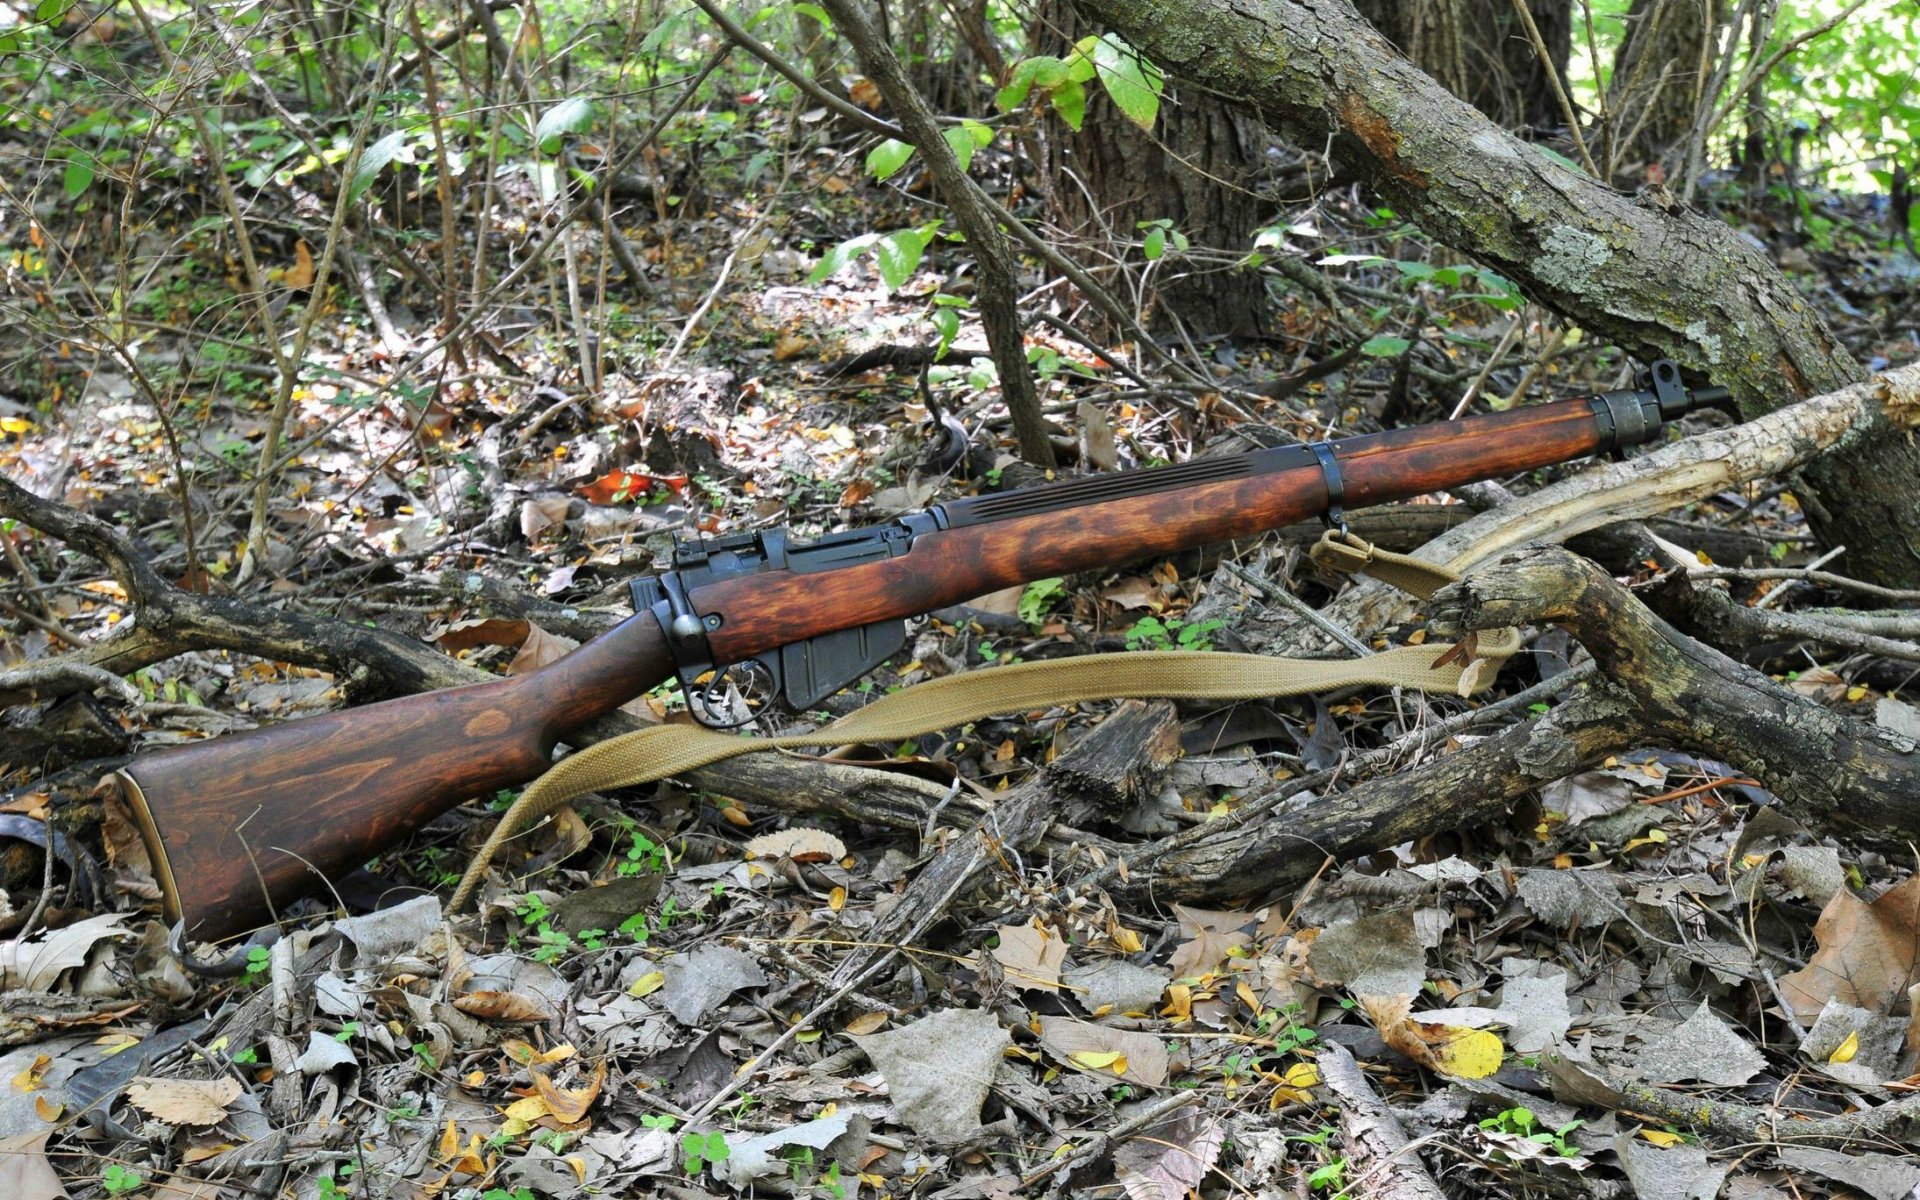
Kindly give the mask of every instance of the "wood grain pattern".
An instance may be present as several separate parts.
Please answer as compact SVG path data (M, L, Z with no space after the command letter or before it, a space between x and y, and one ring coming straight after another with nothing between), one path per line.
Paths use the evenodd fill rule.
M362 865L394 841L469 798L526 782L548 768L553 747L565 731L606 713L670 677L672 670L658 623L642 613L534 674L299 719L244 734L140 756L124 772L123 794L148 828L149 849L162 871L170 918L184 918L193 937L211 939L242 932L271 917L269 895L280 900L324 889L324 877Z
M689 600L700 615L719 614L722 624L708 636L717 662L730 662L843 627L855 611L864 622L916 615L1033 579L1131 562L1214 542L1256 534L1323 513L1327 491L1317 466L1129 497L1100 504L940 531L918 538L907 555L814 575L780 571L722 580L691 590ZM1347 507L1384 503L1581 457L1599 450L1599 431L1587 401L1577 400L1343 440L1335 444L1345 480Z

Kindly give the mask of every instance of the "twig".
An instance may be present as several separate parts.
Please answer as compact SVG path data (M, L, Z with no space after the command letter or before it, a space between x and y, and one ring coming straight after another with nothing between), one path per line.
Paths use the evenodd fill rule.
M1753 607L1757 610L1768 609L1794 591L1799 581L1791 580L1782 586L1771 591L1760 599ZM1803 569L1810 574L1847 551L1845 546L1836 546L1814 559Z
M1895 603L1920 603L1920 591L1889 588L1833 573L1817 570L1810 566L1793 568L1736 568L1717 566L1689 567L1689 573L1697 578L1721 578L1757 581L1766 580L1801 580L1825 587L1856 592Z
M1199 1091L1187 1090L1167 1096L1111 1128L1095 1135L1072 1155L1057 1158L1022 1178L1020 1188L1031 1188L1060 1170L1078 1167L1092 1161L1114 1141L1155 1124L1172 1114L1199 1102L1203 1095Z
M1590 176L1605 181L1588 150L1574 108L1564 87L1558 71L1530 10L1527 0L1513 0L1514 7L1531 41L1540 64L1546 76L1568 126L1569 133Z
M1503 359L1522 329L1524 317L1517 313L1486 362L1474 378L1449 416L1449 420L1458 420L1477 396L1489 377Z
M1267 599L1280 604L1313 625L1338 643L1360 656L1371 656L1375 651L1348 631L1281 587L1262 579L1237 563L1228 561L1221 564L1227 571L1247 584Z

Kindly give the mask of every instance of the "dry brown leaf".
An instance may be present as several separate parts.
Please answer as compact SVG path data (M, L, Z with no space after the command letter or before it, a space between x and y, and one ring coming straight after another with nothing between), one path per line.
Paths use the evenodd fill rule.
M1920 979L1920 876L1915 874L1868 905L1844 887L1830 898L1813 929L1818 948L1806 967L1779 979L1781 993L1803 1020L1817 1016L1830 998L1883 1015Z
M283 281L289 289L302 289L310 287L315 280L316 268L310 248L304 239L297 239L295 247L295 264L284 271Z
M777 338L772 351L773 358L777 361L784 361L796 357L810 349L812 345L811 340L791 333L784 333Z
M580 1122L600 1094L606 1075L606 1063L602 1061L583 1087L576 1089L564 1089L557 1086L539 1070L530 1068L530 1074L538 1094L550 1114L562 1124L571 1125Z
M46 1145L52 1130L32 1132L0 1140L0 1195L10 1200L65 1200L67 1196L46 1155Z
M452 653L484 645L508 647L519 647L526 639L531 626L525 619L480 618L456 621L435 639L442 650Z
M168 1125L202 1127L215 1125L229 1115L226 1106L239 1097L243 1086L231 1076L208 1080L142 1078L135 1079L127 1091L129 1101L143 1112Z
M529 622L527 635L518 652L506 669L507 675L522 675L543 667L564 657L579 645L572 639L549 633L537 625Z
M1029 924L1004 926L997 930L999 943L992 951L993 958L1003 966L1007 980L1016 987L1058 991L1067 947L1065 939L1049 931Z
M1164 611L1167 606L1165 591L1161 584L1144 577L1136 576L1123 579L1103 590L1101 594L1102 598L1118 605L1123 609L1147 609L1156 613Z
M539 998L520 992L482 990L455 997L452 1004L457 1010L483 1019L516 1022L536 1022L550 1020L554 1014Z
M1837 701L1844 696L1848 688L1847 680L1827 667L1812 667L1798 673L1788 686L1792 691L1801 696L1825 702Z
M878 110L884 101L879 88L872 80L863 76L855 80L849 89L849 95L855 103L870 110Z
M522 535L531 541L548 529L564 526L572 503L567 496L532 498L523 502L518 518Z
M1152 1034L1116 1028L1069 1018L1049 1016L1039 1018L1038 1034L1043 1045L1055 1057L1078 1070L1147 1087L1158 1087L1166 1082L1170 1071L1170 1058L1162 1041Z
M847 856L847 849L840 839L825 831L804 827L790 828L760 835L749 840L744 847L748 857L771 858L790 858L800 862L835 862Z

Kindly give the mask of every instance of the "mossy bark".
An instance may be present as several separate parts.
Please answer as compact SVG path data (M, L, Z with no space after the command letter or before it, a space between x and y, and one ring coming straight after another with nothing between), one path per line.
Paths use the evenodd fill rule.
M1401 55L1344 0L1075 0L1081 12L1117 30L1172 75L1235 97L1299 144L1326 145L1408 219L1517 282L1531 298L1644 357L1667 357L1732 388L1749 417L1857 381L1863 370L1791 283L1734 230L1715 220L1619 192L1565 166L1498 127ZM1822 539L1849 547L1846 571L1895 586L1920 586L1920 449L1882 420L1868 435L1807 469L1799 492Z

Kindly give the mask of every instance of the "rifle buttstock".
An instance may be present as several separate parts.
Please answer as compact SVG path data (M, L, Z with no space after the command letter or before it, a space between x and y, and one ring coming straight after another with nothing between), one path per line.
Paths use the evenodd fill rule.
M245 931L274 916L273 903L322 888L327 877L361 866L404 835L468 799L529 781L549 766L553 747L566 731L607 712L669 678L672 669L658 624L650 614L640 614L547 667L525 676L419 695L297 720L139 757L115 777L147 847L169 919L184 920L189 936L207 941Z

